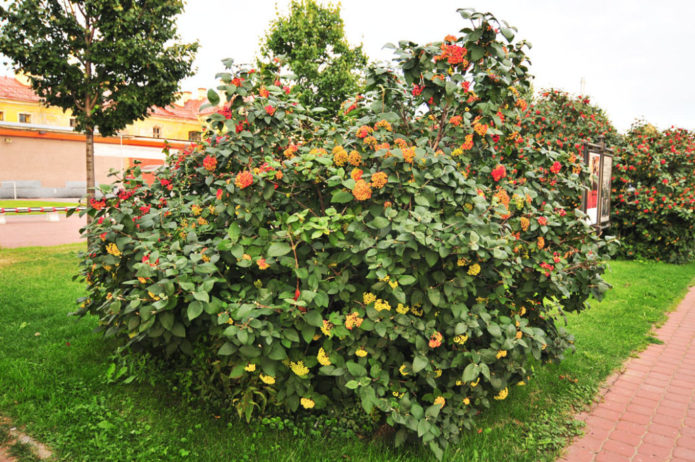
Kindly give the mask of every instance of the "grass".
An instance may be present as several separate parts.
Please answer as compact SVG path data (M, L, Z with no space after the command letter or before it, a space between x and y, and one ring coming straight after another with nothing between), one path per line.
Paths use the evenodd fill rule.
M79 206L80 204L73 202L47 201L33 200L19 200L0 200L0 208L32 207L70 207ZM4 214L9 216L20 215L32 215L41 214L44 212L4 212ZM57 212L61 214L66 212Z
M341 460L362 461L420 461L433 459L427 451L414 444L398 451L385 444L358 439L335 424L327 437L321 428L302 427L279 418L252 421L249 425L230 415L215 416L210 410L185 398L182 393L160 385L112 383L112 346L92 332L95 319L67 317L84 288L70 279L77 269L77 251L84 247L80 244L47 248L0 249L0 383L0 413L9 416L29 434L51 447L59 460L74 461L90 460L305 461ZM577 351L560 364L537 368L537 375L527 386L514 388L505 402L497 402L479 419L477 428L464 434L461 443L448 450L444 460L477 461L497 460L518 461L554 460L568 438L582 431L572 416L575 410L591 400L602 381L635 351L654 341L649 329L681 298L695 274L695 264L682 266L639 262L612 262L608 279L614 286L605 299L580 315L569 316L567 329L575 334Z

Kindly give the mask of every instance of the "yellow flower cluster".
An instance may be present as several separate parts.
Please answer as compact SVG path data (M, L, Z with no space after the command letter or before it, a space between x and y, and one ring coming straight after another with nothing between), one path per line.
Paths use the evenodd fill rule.
M467 273L470 275L475 276L479 274L481 270L481 268L479 264L476 263L472 265L469 268Z
M309 368L304 365L303 361L300 361L296 362L290 362L290 367L293 372L297 375L300 376L304 376L308 374L309 372Z
M375 124L374 129L377 130L380 128L383 128L388 131L392 131L392 127L390 123L388 121L384 120L380 120Z
M386 173L382 172L375 172L371 177L371 186L377 189L379 189L386 185L388 181L388 176Z
M520 220L520 224L523 231L527 231L527 230L529 227L530 223L529 219L525 217L521 217Z
M507 356L507 351L505 350L499 350L497 354L496 353L496 358L499 359Z
M375 310L379 311L383 311L385 310L390 311L391 307L387 300L377 299L374 305Z
M343 166L348 160L348 155L345 149L341 146L335 146L332 151L333 155L334 163L338 166Z
M306 409L309 409L314 408L315 404L315 403L312 399L303 397L300 401L301 405Z
M408 306L404 306L403 304L399 303L396 308L396 312L400 314L407 314L410 309Z
M402 148L404 162L412 164L415 156L415 149L412 147Z
M371 198L372 191L370 186L366 181L359 179L361 180L356 181L355 185L352 192L355 198L360 201L365 200Z
M468 339L468 336L464 334L460 335L458 335L453 338L453 341L458 344L462 345L465 344Z
M372 293L368 292L367 293L363 293L363 301L365 305L369 305L370 304L376 300L376 296Z
M269 375L265 375L261 373L259 376L261 380L262 381L266 384L270 385L275 384L275 379L274 377Z
M458 258L457 262L457 266L462 267L462 266L466 266L468 262L465 258L461 257L462 258Z
M120 251L115 243L109 243L106 247L106 252L110 254L117 257L121 255L121 251Z
M349 154L347 158L348 163L354 166L358 166L361 165L362 161L361 155L355 150L354 150L349 153Z
M457 157L463 154L463 150L460 148L456 148L451 152L451 156L453 157Z
M398 287L398 282L394 280L395 281L389 281L388 283L391 288L394 289Z
M199 205L195 204L194 203L191 207L191 209L192 213L196 216L201 214L202 210L202 209Z
M486 124L474 124L473 128L475 132L479 134L481 136L485 136L486 133L488 129L488 125Z
M283 151L284 156L288 159L291 159L295 157L298 150L297 146L293 144L291 144L288 148Z
M360 347L357 351L356 349L355 355L359 357L365 357L369 354L368 353L363 347Z
M327 320L323 320L323 324L321 328L322 333L328 337L332 335L331 329L335 326Z
M537 243L538 249L543 249L545 246L545 241L543 237L541 236L539 236L537 240Z
M404 364L400 366L399 371L401 375L405 376L409 375L408 374L407 370L406 372L407 366L408 365Z
M248 363L245 367L245 371L250 372L254 372L256 369L256 364L252 363Z
M373 148L377 148L376 147L378 143L377 139L373 136L368 136L364 138L363 142Z
M312 148L309 153L310 154L315 155L319 155L319 156L328 154L327 153L327 151L325 149L321 148Z
M324 349L325 348L320 348L317 355L317 359L319 363L323 366L327 366L331 365L331 362L327 354Z
M504 400L508 395L508 388L504 387L506 388L502 390L493 398L496 400Z
M348 330L352 330L355 327L359 327L362 323L364 318L360 318L358 312L354 312L346 316L345 325Z
M423 315L423 310L418 308L422 305L418 304L414 304L410 309L411 313L419 317Z
M437 404L441 406L443 408L446 402L444 397L443 396L439 396L434 400L433 404Z

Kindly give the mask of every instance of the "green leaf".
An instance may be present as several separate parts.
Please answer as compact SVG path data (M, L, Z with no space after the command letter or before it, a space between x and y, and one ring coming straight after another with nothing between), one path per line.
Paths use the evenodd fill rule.
M207 93L208 100L212 105L216 105L218 104L220 100L219 96L215 90L213 89L209 89Z
M176 322L173 326L171 330L172 334L177 337L184 338L186 337L186 330L183 324Z
M410 411L412 415L415 419L420 420L424 415L424 409L418 403L414 403L411 407Z
M425 357L421 356L416 356L413 361L413 372L416 373L424 369L429 363L427 359Z
M427 290L427 294L430 301L434 306L439 306L439 305L441 301L441 294L439 290L435 288L430 288Z
M341 190L337 190L339 191L334 192L331 198L331 203L346 203L351 201L355 198L351 192Z
M234 366L231 372L230 373L229 378L233 379L237 379L243 376L245 371L245 365L243 364L239 364L235 366Z
M169 311L157 315L160 322L164 328L170 331L172 328L174 323L175 317L173 313Z
M471 62L475 62L482 58L484 54L484 49L476 45L471 45L470 50Z
M188 304L187 313L189 320L192 320L196 318L203 312L204 306L201 302L196 300Z
M352 361L347 361L346 366L350 374L354 377L359 377L366 376L367 374L367 370L361 365Z
M353 389L353 390L357 388L359 386L359 382L358 382L355 380L350 380L345 384L346 388Z
M227 233L229 237L232 244L235 244L238 240L240 236L241 232L240 226L235 222L229 226Z
M509 41L511 42L513 40L514 36L514 32L512 29L503 27L503 28L500 29L500 31L505 38Z
M401 285L405 286L410 285L416 282L417 280L414 276L408 275L404 275L398 278L398 283Z
M465 382L469 382L473 381L478 377L479 373L479 368L476 364L472 363L470 363L464 370L463 374L462 379Z
M316 327L323 327L323 320L322 316L319 311L315 310L310 310L312 311L307 312L304 316L305 321L310 325Z
M276 257L285 255L291 251L291 246L284 242L273 242L268 249L267 254L270 257Z
M488 332L495 337L500 337L502 334L501 329L499 325L493 323L488 326Z
M280 343L276 341L270 346L270 350L268 354L268 358L279 361L287 358L286 352L284 347Z
M207 292L203 291L195 291L197 292L193 292L193 297L197 300L204 303L209 303L209 295Z

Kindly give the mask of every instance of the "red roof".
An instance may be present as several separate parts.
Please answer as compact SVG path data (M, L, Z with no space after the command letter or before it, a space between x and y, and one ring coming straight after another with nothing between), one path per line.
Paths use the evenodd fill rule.
M0 76L0 98L17 101L30 102L40 102L39 98L33 91L30 86L23 85L13 77ZM170 105L165 108L157 107L151 108L150 115L154 116L178 119L188 119L197 121L201 105L208 101L191 99L182 106L176 105ZM216 109L209 108L203 111L203 115L208 115Z
M164 117L180 119L188 119L197 120L200 113L200 107L208 100L199 100L191 99L186 101L183 106L175 105L169 105L164 108L156 107L151 108L150 113L151 116ZM202 114L208 114L210 113L215 109L209 108L202 112Z
M0 76L0 98L28 102L39 102L40 100L38 96L33 91L30 86L25 86L19 82L13 77Z

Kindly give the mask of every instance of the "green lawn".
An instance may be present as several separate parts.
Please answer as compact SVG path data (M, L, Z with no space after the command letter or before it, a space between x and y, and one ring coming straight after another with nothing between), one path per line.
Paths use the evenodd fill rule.
M327 460L420 461L433 459L427 451L415 445L399 450L350 435L338 426L314 429L304 424L278 423L279 418L247 424L228 414L217 416L203 405L191 402L179 391L161 385L109 383L107 371L112 362L112 347L91 331L96 324L93 318L77 319L66 315L75 309L74 300L82 294L83 287L70 279L77 269L77 252L83 244L46 248L0 249L0 413L11 417L15 424L26 426L26 432L53 448L61 461L113 460L270 461L320 461ZM575 334L577 350L561 364L538 368L535 378L526 387L515 387L506 401L496 403L479 421L478 428L465 434L461 443L447 452L444 460L471 461L524 461L553 460L570 436L581 431L572 417L573 409L592 398L600 383L630 355L650 342L649 329L682 297L695 274L695 264L679 266L647 262L612 262L608 279L614 286L604 301L579 316L570 315L568 329Z

